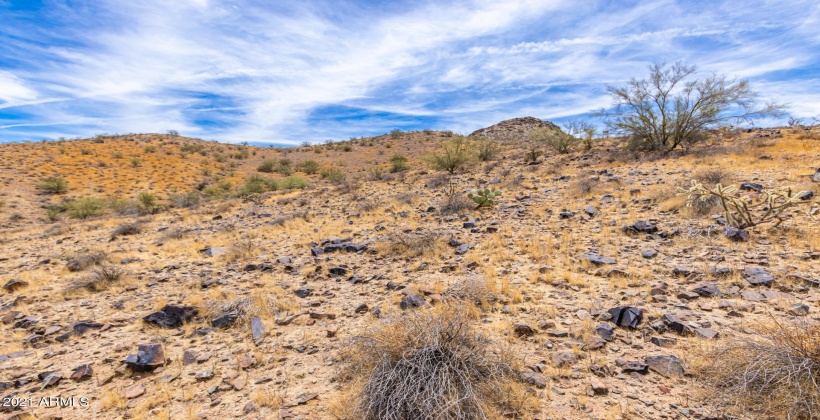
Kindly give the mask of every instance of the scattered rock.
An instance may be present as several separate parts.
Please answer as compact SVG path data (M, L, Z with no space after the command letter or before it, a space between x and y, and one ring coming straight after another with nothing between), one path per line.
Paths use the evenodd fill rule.
M308 286L304 286L297 289L296 289L294 293L299 297L301 298L305 298L311 295L313 288Z
M747 230L731 227L729 227L724 230L724 236L734 242L747 242L750 236Z
M473 245L464 243L466 244L464 244L458 245L454 251L456 255L464 255L467 251L473 247Z
M547 384L547 378L543 375L533 371L525 370L520 373L520 377L523 382L527 383L536 387L542 389L546 388Z
M622 227L622 231L629 233L642 233L653 234L658 232L658 228L654 225L647 221L638 221L630 225Z
M93 374L93 370L90 365L81 365L74 369L74 370L70 376L70 380L71 379L75 381L79 381L90 378Z
M400 303L400 308L404 310L410 308L424 306L426 303L423 297L417 294L409 294L402 299Z
M614 264L616 263L616 260L612 258L602 256L596 253L589 252L582 254L579 258L590 262L595 265Z
M654 249L650 248L643 248L645 249L641 249L641 254L643 258L648 259L654 258L657 255L658 251Z
M661 355L659 356L654 356L646 357L644 360L649 369L665 377L683 376L685 372L681 361L677 357L669 355Z
M139 383L129 387L125 389L125 397L128 399L133 399L138 397L144 394L146 390L144 384Z
M224 254L227 252L226 248L222 247L216 247L212 248L209 248L201 250L202 254L207 257L216 257Z
M211 325L216 328L226 328L232 325L236 322L239 317L239 312L232 311L211 320Z
M252 338L255 344L259 344L260 340L263 338L265 329L261 319L256 317L251 319L251 326Z
M760 192L764 189L763 185L754 183L746 182L745 182L740 185L739 189L742 191L751 191Z
M536 331L528 325L524 324L515 324L513 327L515 334L520 337L526 337L535 335Z
M22 280L14 279L10 279L3 287L3 289L10 292L14 292L21 288L28 286L28 282Z
M152 371L157 368L164 365L166 361L165 356L164 349L161 344L140 344L138 347L138 353L134 354L128 355L125 362L130 368L136 371Z
M612 322L621 327L635 329L640 323L642 319L643 311L639 308L627 306L621 306L607 310L611 317Z
M795 316L806 316L809 312L810 309L809 306L803 303L794 303L788 310L788 314Z
M190 306L181 306L168 304L158 311L148 315L143 318L144 322L163 328L178 328L189 321L192 318L198 314L197 308Z
M574 352L570 351L557 351L552 354L551 358L553 366L557 367L561 367L575 365L578 361L578 357Z
M759 267L747 267L743 272L743 279L753 286L763 286L770 287L775 280L774 276L769 273L765 270Z

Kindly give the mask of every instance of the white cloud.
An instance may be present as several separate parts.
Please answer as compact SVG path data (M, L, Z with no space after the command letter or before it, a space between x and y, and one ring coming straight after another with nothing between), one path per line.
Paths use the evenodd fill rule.
M646 1L628 9L600 1L583 1L570 5L556 0L431 2L420 6L385 11L381 6L334 3L326 9L316 3L198 0L125 2L110 0L85 5L108 18L101 24L66 28L50 47L24 44L33 51L14 58L30 64L0 73L0 108L14 106L36 117L21 124L66 127L67 135L92 134L85 131L132 132L162 131L173 128L186 134L231 141L290 141L355 136L390 124L379 123L323 121L315 127L307 126L306 119L318 106L349 105L373 112L387 112L428 119L467 131L496 122L495 118L532 114L546 118L573 116L608 103L603 86L645 74L649 62L682 58L699 65L705 71L717 71L764 81L772 73L819 63L816 27L820 8L806 1L787 6L757 1L739 10L726 1L705 9L671 1ZM84 18L82 9L62 5L66 19ZM51 32L31 31L33 37L49 37ZM785 81L779 87L801 92ZM5 128L22 123L4 120ZM218 124L205 124L201 120L215 120ZM36 40L49 45L49 38Z

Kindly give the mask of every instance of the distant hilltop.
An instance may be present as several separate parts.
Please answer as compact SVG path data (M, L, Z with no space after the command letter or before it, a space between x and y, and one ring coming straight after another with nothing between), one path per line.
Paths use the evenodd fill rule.
M561 130L558 126L551 122L542 120L531 116L516 118L502 121L494 125L474 131L470 136L478 136L500 140L507 139L518 139L526 137L530 131L536 128L545 128L557 130Z

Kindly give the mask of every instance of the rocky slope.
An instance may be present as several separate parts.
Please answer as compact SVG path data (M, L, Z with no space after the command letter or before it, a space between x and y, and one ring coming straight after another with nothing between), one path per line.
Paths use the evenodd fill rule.
M748 230L748 238L726 238L715 214L696 214L674 190L696 177L759 184L766 190L792 187L818 191L812 177L820 151L783 130L762 130L681 156L623 161L606 152L613 144L599 144L589 152L549 156L536 165L524 165L524 150L508 144L494 161L472 163L452 177L458 195L478 186L491 186L504 192L493 208L441 214L448 187L445 177L428 169L416 158L436 144L421 133L403 134L404 138L360 139L350 152L327 150L328 160L349 162L347 183L334 184L314 176L308 189L264 193L257 201L214 200L194 209L170 209L155 215L115 216L39 223L0 230L0 329L0 394L18 398L87 397L88 407L2 407L6 416L29 412L40 418L273 418L330 419L345 412L347 385L339 381L340 358L349 341L391 314L434 307L448 289L467 281L479 281L495 299L480 312L477 326L493 341L506 345L521 361L521 376L538 406L524 418L550 419L705 418L719 414L701 399L699 380L691 373L702 347L755 334L750 327L771 320L815 319L820 295L820 204L814 196L804 200L778 229L762 226ZM384 163L399 148L412 158L410 171L378 180L368 178L364 161L379 155ZM434 245L419 254L395 245L428 240ZM306 148L294 161L314 156Z

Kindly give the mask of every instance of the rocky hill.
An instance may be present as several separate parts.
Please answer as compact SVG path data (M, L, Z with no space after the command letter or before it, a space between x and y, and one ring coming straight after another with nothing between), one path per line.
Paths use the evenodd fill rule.
M714 350L767 338L764 326L815 325L820 297L820 184L812 180L820 155L818 145L785 128L758 130L698 146L687 152L660 156L617 154L611 140L564 155L548 152L535 163L524 161L525 147L504 142L486 162L474 158L450 174L430 167L423 155L437 152L450 133L401 133L340 143L273 150L156 136L3 146L1 217L11 225L0 230L0 395L15 398L75 397L71 407L3 406L0 411L11 418L116 419L317 419L360 418L364 400L386 409L379 397L395 388L420 393L437 390L422 384L432 362L468 360L441 375L476 367L481 373L467 379L503 385L501 395L477 388L493 418L552 419L702 419L749 415L709 385L716 368L751 359L737 347L729 358ZM709 198L691 203L676 190L692 182L742 186L736 193L744 202L757 203L776 190L807 191L782 213L783 221L730 231L718 203ZM118 192L137 203L130 211L81 212L84 197ZM466 193L481 186L501 190L493 205L477 209ZM65 193L46 194L37 183L57 173L69 181ZM55 204L72 197L68 210L47 214L40 201ZM530 127L548 122L521 120L502 127ZM156 208L133 194L154 191ZM192 197L170 199L173 188Z
M516 118L502 121L494 125L477 130L469 135L472 136L489 138L501 141L504 140L516 140L525 139L528 133L535 128L546 128L561 131L560 127L551 122L528 116L526 117Z

